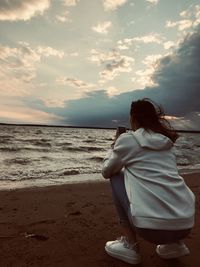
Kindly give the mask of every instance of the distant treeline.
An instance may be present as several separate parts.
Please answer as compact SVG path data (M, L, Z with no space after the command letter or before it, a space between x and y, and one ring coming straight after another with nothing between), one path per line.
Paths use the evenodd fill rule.
M74 128L97 129L116 130L115 129L117 128L107 127L103 127L87 126L75 126L69 125L71 126L61 125L50 125L34 124L23 124L7 123L0 123L0 125L11 126L21 126L38 127L51 127L68 128ZM176 132L185 133L200 133L200 130L183 130L175 129ZM126 129L129 130L129 128Z

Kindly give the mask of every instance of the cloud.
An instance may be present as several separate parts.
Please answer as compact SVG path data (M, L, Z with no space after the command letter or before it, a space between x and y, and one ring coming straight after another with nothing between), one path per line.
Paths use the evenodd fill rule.
M39 55L45 57L54 56L56 57L63 58L65 54L62 50L58 50L48 46L38 46L35 50L38 54Z
M200 5L196 5L195 8L195 18L194 23L193 23L195 27L199 25L200 23Z
M185 20L181 20L176 22L167 21L166 23L166 27L169 28L175 27L177 26L180 31L190 28L193 24L192 20L188 20L189 19Z
M99 82L105 82L108 80L112 80L121 73L124 72L131 72L132 70L132 64L134 63L134 59L130 57L124 56L122 56L121 59L117 60L115 60L112 62L106 64L105 70L103 70L100 74L101 81Z
M92 49L91 52L91 57L89 59L90 61L98 64L99 65L103 64L109 61L113 61L119 58L120 58L120 52L115 49L112 50L107 52L108 53L101 52L95 49Z
M128 120L129 108L132 101L142 98L148 97L164 106L167 115L175 118L171 118L171 119L176 127L184 129L200 129L200 92L199 88L200 80L200 32L196 31L185 38L171 54L159 59L159 55L148 57L143 62L144 65L156 61L154 72L151 78L158 85L151 88L147 87L143 90L136 90L112 96L105 90L97 91L90 93L80 99L68 101L66 103L66 107L58 111L54 114L65 117L67 113L68 118L65 122L66 124L79 125L116 127L119 124L129 125ZM103 61L105 60L103 56Z
M197 27L200 23L200 5L191 5L188 9L181 11L179 15L180 15L181 19L177 21L167 21L166 23L166 27L169 28L178 27L179 31L187 30L188 29Z
M1 104L0 114L0 118L1 122L12 123L28 123L35 124L33 123L40 124L55 124L62 121L62 117L56 115L52 113L53 114L44 111L40 111L35 109L24 106L21 104L16 105L16 102L14 106Z
M50 0L16 0L12 1L2 0L0 2L0 20L5 21L10 21L25 20L23 21L29 20L33 17L38 15L42 15L46 9L47 10L50 6Z
M64 52L47 46L47 47L43 46L31 47L28 43L20 42L17 47L13 47L5 46L0 45L0 80L1 92L7 95L22 95L26 94L33 89L34 85L32 82L35 77L36 77L38 64L42 59L44 57L48 57L52 56L60 58L64 57Z
M160 61L152 77L152 78L159 86L158 88L162 94L166 99L168 109L175 115L185 115L189 113L195 112L199 110L200 104L199 100L200 98L200 93L199 89L200 77L199 75L200 71L200 34L199 29L193 33L186 36L182 43L180 43L178 48L170 55L164 57Z
M95 84L89 83L86 82L75 78L63 77L59 77L56 81L59 83L57 84L64 85L68 85L74 88L90 88L95 87Z
M157 5L159 1L160 0L145 0L148 2L154 5Z
M157 66L159 63L159 59L162 58L162 55L158 54L153 54L155 55L150 55L145 58L142 62L145 66L145 69L143 70L139 70L134 73L138 76L139 76L137 79L135 76L133 81L136 81L144 87L152 87L156 85L152 78L152 75L157 67Z
M75 6L77 5L80 0L62 0L63 4L64 5L68 7Z
M100 52L92 48L91 52L92 56L88 59L92 62L96 64L102 66L103 64L104 70L100 72L100 83L103 83L107 81L112 80L120 74L120 73L125 72L131 72L132 70L132 66L135 62L134 58L120 54L120 52L115 49L106 53Z
M36 62L40 61L40 55L37 54L33 49L28 46L21 46L17 48L13 48L6 46L0 46L0 55L1 63L0 61L1 77L1 83L3 79L4 80L8 80L8 84L13 81L20 80L25 81L23 82L28 82L34 78L35 76L35 69L36 71L35 64ZM8 86L5 82L5 87Z
M168 42L164 42L163 46L164 44L164 49L168 50L169 49L175 47L176 43L175 45L175 42L171 41L166 41Z
M69 22L72 22L72 18L71 20L69 16L69 11L67 10L63 12L59 15L56 15L56 20L63 23L67 22L71 23Z
M115 88L117 87L111 86L107 88L107 92L108 96L110 96L117 95L119 91L119 89Z
M107 34L109 29L110 29L112 25L111 21L107 21L100 23L96 26L91 28L95 31L95 32L103 34Z
M105 10L106 11L110 11L115 10L126 3L128 1L126 0L102 0L103 2L103 6Z
M162 37L157 33L151 33L146 35L140 36L139 36L131 38L126 38L117 42L117 45L118 49L122 50L129 49L130 46L137 43L142 43L146 44L151 43L161 44L162 42Z
M72 21L72 19L70 17L70 12L64 8L64 9L61 13L56 15L55 18L58 22L64 23L68 22L66 23L71 23ZM69 7L74 7L78 4L80 0L61 0L64 7L71 8Z
M137 42L146 43L156 43L160 44L161 43L161 39L159 34L157 33L152 33L144 36L138 37L133 38L132 40Z

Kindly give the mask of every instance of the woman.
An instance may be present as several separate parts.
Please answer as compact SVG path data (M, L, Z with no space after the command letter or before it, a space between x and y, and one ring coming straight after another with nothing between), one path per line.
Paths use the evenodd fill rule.
M137 235L152 243L157 244L156 251L159 256L166 259L178 257L189 254L189 250L182 240L189 234L194 224L195 202L195 197L191 190L188 188L183 179L178 173L175 156L173 152L173 146L178 136L172 129L170 125L166 120L160 107L148 99L144 99L132 102L130 112L130 121L133 131L118 136L117 133L114 146L105 159L103 163L102 175L106 178L110 178L114 201L118 214L121 227L122 225L123 236L114 241L106 242L105 249L108 254L131 264L138 264L141 260L139 246L137 240Z

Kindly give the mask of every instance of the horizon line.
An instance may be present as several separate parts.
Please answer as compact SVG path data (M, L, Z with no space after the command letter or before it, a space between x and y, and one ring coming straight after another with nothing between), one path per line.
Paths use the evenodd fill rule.
M20 126L41 127L50 127L67 128L77 128L94 129L103 129L114 130L118 127L106 127L90 126L83 126L67 125L56 125L40 124L23 123L0 123L0 125L7 125L16 126ZM200 130L187 130L177 129L173 129L177 132L194 133L200 133ZM131 128L127 127L126 127L127 130Z

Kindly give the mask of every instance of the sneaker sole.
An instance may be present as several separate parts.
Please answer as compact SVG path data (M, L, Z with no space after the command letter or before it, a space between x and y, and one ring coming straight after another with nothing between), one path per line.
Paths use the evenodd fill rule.
M131 257L129 257L125 255L113 252L112 250L109 250L109 248L105 246L105 250L107 253L109 255L113 257L128 263L131 264L139 264L141 261L141 259L135 259Z
M189 255L190 253L188 248L186 247L181 250L181 248L178 252L176 251L170 253L166 253L164 254L160 253L159 248L159 244L156 249L156 254L157 252L158 256L164 259L170 259L177 258L183 256Z

